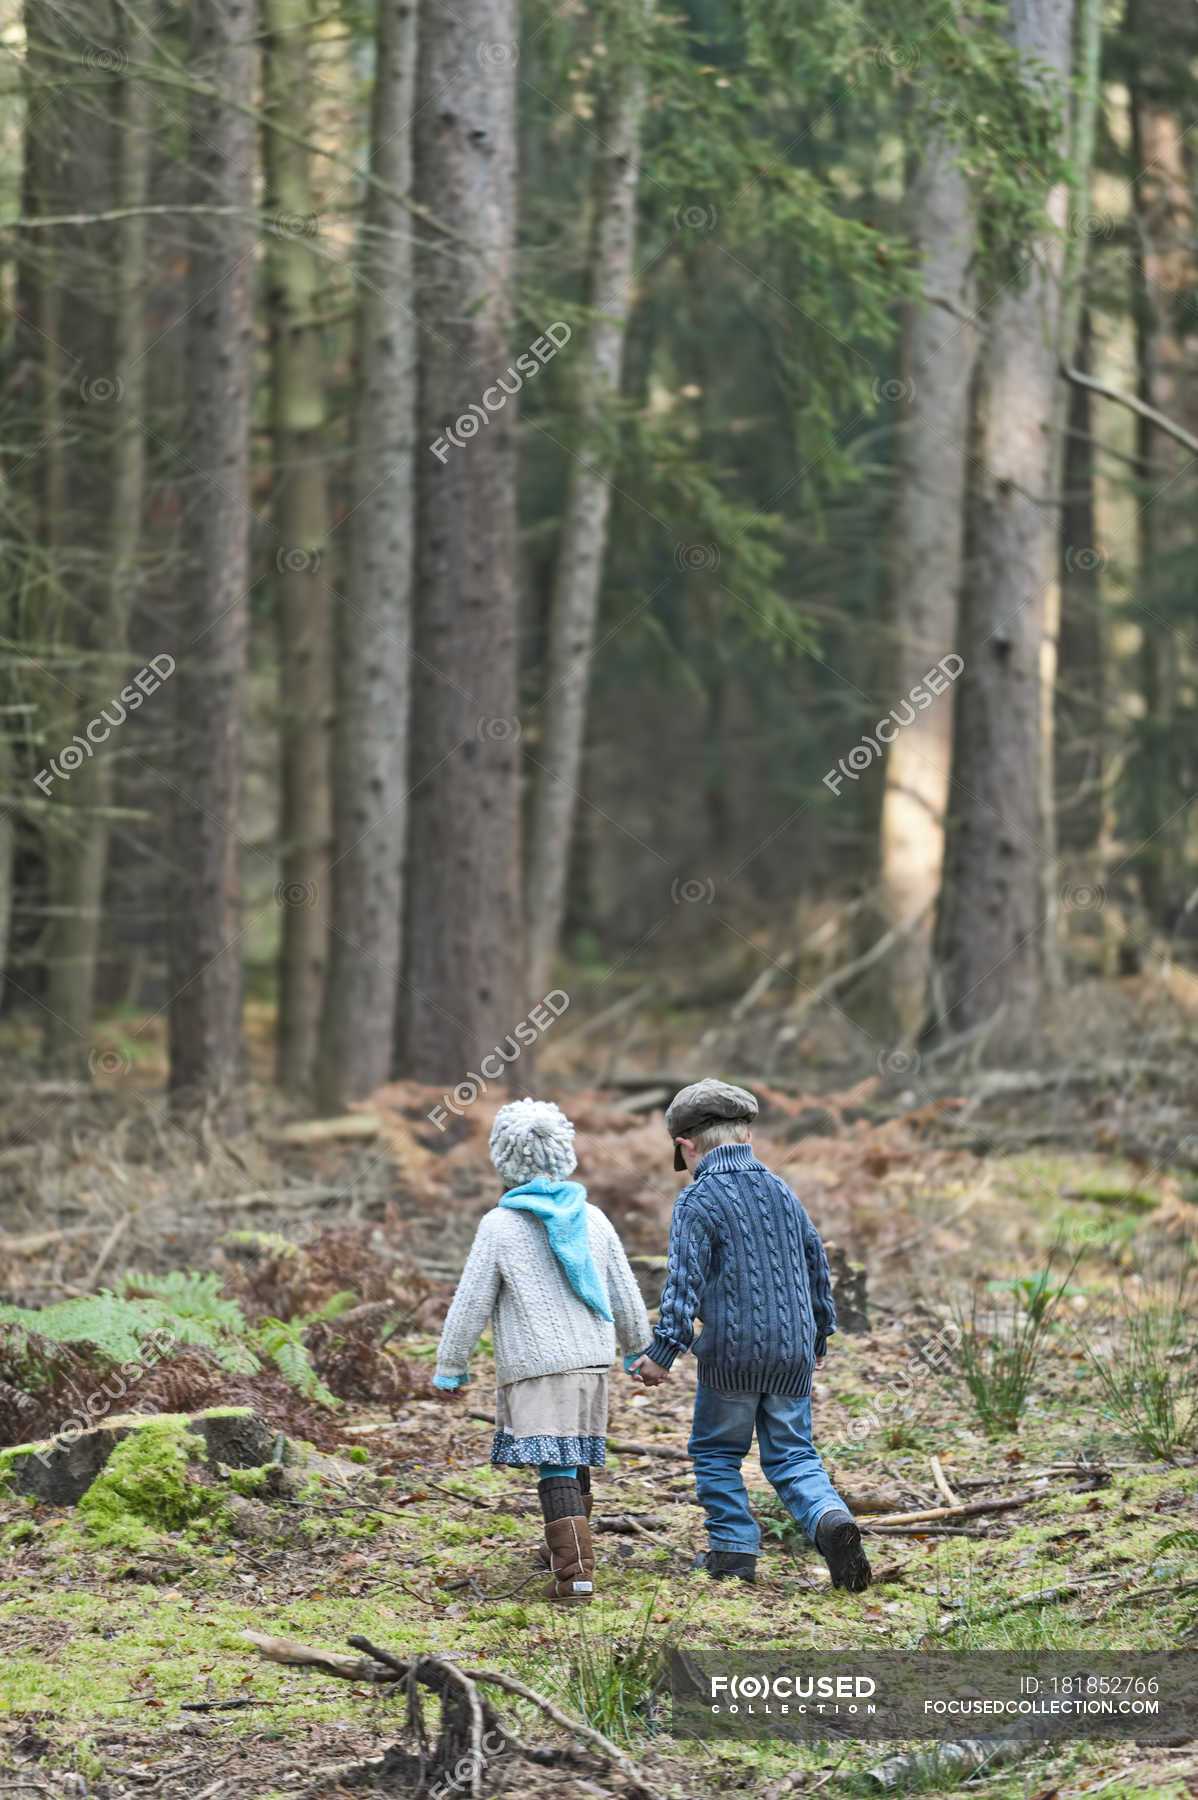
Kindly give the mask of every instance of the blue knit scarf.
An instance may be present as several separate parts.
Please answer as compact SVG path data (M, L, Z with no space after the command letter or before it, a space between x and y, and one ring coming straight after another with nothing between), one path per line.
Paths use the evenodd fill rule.
M575 1293L601 1318L609 1322L613 1319L603 1284L591 1253L586 1212L586 1189L581 1183L557 1180L540 1174L528 1182L506 1192L499 1201L500 1206L531 1212L544 1223L551 1248Z

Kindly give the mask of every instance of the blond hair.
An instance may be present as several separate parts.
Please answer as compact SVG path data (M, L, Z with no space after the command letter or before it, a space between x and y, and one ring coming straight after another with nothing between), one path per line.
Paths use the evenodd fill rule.
M714 1147L727 1144L749 1142L751 1135L750 1122L743 1120L721 1120L692 1136L696 1155L701 1156Z

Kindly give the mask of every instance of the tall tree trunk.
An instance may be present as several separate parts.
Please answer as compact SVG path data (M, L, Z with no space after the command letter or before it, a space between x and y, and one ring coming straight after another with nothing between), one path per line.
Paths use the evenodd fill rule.
M268 114L264 139L272 232L268 247L268 292L272 361L272 428L276 474L274 501L280 685L281 861L281 941L278 970L277 1079L284 1088L301 1091L310 1085L315 1067L327 956L331 830L332 620L327 558L329 504L323 436L326 422L322 332L317 316L321 291L320 266L308 239L316 224L310 153L305 144L270 128L276 118L306 134L310 129L312 78L309 64L310 0L266 0L267 30L264 75Z
M1056 697L1056 778L1060 847L1073 852L1092 852L1102 833L1105 699L1105 641L1094 498L1094 466L1090 393L1079 385L1068 385L1060 543L1061 612L1059 654L1060 675ZM1085 372L1091 371L1091 332L1088 312L1083 314L1072 365Z
M36 521L43 585L38 612L39 637L59 640L64 649L40 684L38 718L44 767L68 746L81 765L44 786L51 803L43 818L48 912L43 955L45 974L44 1053L51 1066L76 1074L86 1071L99 911L95 816L105 751L88 746L85 757L74 743L105 700L109 577L103 547L109 528L111 442L120 429L121 385L115 372L112 330L114 241L111 226L93 224L81 229L48 228L28 258L35 297L30 315L39 331L33 354L43 373L35 487L41 492ZM113 12L106 0L92 7L66 0L61 5L26 7L31 89L27 122L33 202L44 213L104 211L113 202L116 85L108 72Z
M587 689L607 537L612 449L611 402L620 393L627 319L632 301L641 130L646 96L643 35L648 0L632 0L632 17L624 24L620 55L609 76L607 107L598 128L587 298L593 313L584 344L576 351L581 452L571 463L555 570L527 869L526 906L529 992L539 997L548 987L564 910L568 863L586 723Z
M1136 314L1140 396L1193 432L1198 430L1198 335L1192 298L1198 287L1198 212L1186 156L1187 130L1159 63L1160 47L1170 41L1170 25L1181 22L1173 5L1155 8L1130 0L1127 18L1129 40L1141 48L1142 61L1132 91L1132 151L1136 175L1133 194L1139 250ZM1182 595L1190 594L1193 515L1178 478L1189 464L1188 453L1165 433L1141 418L1136 429L1142 491L1139 512L1139 589L1146 601L1141 614L1142 767L1136 833L1144 842L1137 859L1146 906L1157 922L1168 922L1181 899L1179 872L1184 814L1177 813L1186 795L1182 745L1176 720L1178 675L1183 650L1173 621Z
M58 1068L85 1062L91 1039L118 743L110 721L124 709L111 705L126 680L120 657L127 647L129 622L136 595L144 486L145 328L144 318L146 202L149 165L149 91L142 77L122 71L129 59L145 54L142 44L119 42L112 46L115 137L112 204L127 214L112 226L111 370L83 376L86 391L113 391L104 413L104 446L110 458L107 506L107 571L97 585L97 615L87 630L97 658L88 662L76 724L81 731L102 714L110 728L100 746L70 782L71 831L51 861L52 949L48 961L47 1053Z
M369 1092L390 1074L400 971L403 861L407 807L407 745L410 699L413 442L416 376L410 248L411 216L405 203L411 184L410 126L414 108L417 15L413 0L380 0L372 122L371 172L362 248L354 422L354 511L351 519L350 592L337 617L337 703L334 748L334 844L331 945L319 1063L319 1086L324 1105L332 1107ZM426 110L439 118L441 107L431 98Z
M966 180L943 142L931 145L911 183L908 198L909 231L922 265L925 300L907 305L903 316L901 378L906 414L899 437L892 559L895 649L890 680L900 701L937 661L955 648L962 559L970 382L977 349L977 327L968 319L975 300L970 268L975 232ZM907 931L886 960L888 1011L900 1039L917 1032L927 1001L935 902L940 888L951 755L953 702L951 689L896 734L888 752L880 825L880 879L889 922Z
M420 108L415 125L418 197L457 235L420 255L419 299L423 338L420 395L417 644L423 670L415 693L406 978L399 1039L401 1068L410 1075L434 1081L462 1079L476 1057L509 1034L529 1003L521 994L520 787L518 699L514 400L495 384L519 387L510 342L515 220L516 0L427 0L422 20Z
M971 474L960 646L965 665L956 707L951 805L937 946L944 991L940 1023L958 1031L1003 1014L996 1040L1013 1049L1033 1030L1041 990L1044 928L1041 822L1042 665L1047 599L1056 582L1057 518L1051 493L1061 265L1059 241L1045 236L1023 289L1006 288L991 308L975 386ZM1010 0L1013 43L1065 82L1070 68L1072 0ZM1063 184L1048 197L1049 215L1062 226L1067 194Z
M1072 110L1067 208L1070 215L1062 265L1057 344L1059 362L1072 367L1079 339L1089 243L1090 189L1101 81L1102 20L1103 0L1076 0L1076 72ZM1060 832L1057 807L1057 691L1066 579L1073 570L1058 566L1058 580L1046 590L1041 665L1040 824L1041 856L1041 902L1046 922L1043 936L1042 976L1048 990L1058 989L1064 979L1060 937ZM1049 489L1052 495L1064 494L1068 447L1067 426L1073 394L1064 382L1057 382ZM1059 558L1066 503L1063 499L1057 535Z
M239 867L239 826L249 563L249 458L253 361L252 341L255 23L254 0L193 0L192 70L208 91L192 95L189 151L195 204L232 209L218 216L194 216L188 279L189 314L187 452L192 467L185 518L182 626L177 651L177 747L169 1020L171 1095L179 1108L203 1104L227 1131L244 1124Z

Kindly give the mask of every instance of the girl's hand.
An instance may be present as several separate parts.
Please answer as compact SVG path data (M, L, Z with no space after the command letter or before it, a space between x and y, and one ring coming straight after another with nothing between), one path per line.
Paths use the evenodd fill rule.
M653 1362L647 1354L643 1354L632 1365L629 1372L633 1379L639 1380L648 1386L660 1385L669 1379L670 1371Z

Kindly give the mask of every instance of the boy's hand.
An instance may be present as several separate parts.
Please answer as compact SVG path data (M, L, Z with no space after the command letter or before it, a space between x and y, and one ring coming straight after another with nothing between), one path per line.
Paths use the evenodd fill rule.
M668 1380L670 1371L655 1363L646 1353L641 1355L631 1366L629 1372L631 1376L649 1386L659 1385Z
M817 1356L814 1363L814 1367L816 1371L822 1370L825 1360L826 1360L824 1356Z

